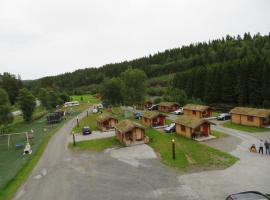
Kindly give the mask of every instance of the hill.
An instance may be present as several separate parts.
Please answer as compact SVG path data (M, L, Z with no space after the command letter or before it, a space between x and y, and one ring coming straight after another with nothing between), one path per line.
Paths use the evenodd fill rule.
M167 87L174 87L184 89L189 97L199 98L207 103L222 103L261 106L270 106L270 35L261 36L260 34L252 36L247 32L243 37L239 36L235 37L227 36L223 38L207 42L203 42L168 50L144 57L119 63L108 64L98 68L91 68L81 69L70 73L66 73L56 76L46 77L36 80L27 82L28 87L35 89L43 87L51 87L60 90L64 90L68 92L77 94L87 92L94 93L99 90L99 85L107 77L117 77L130 66L144 71L148 77L148 94L155 96L161 95L165 92Z

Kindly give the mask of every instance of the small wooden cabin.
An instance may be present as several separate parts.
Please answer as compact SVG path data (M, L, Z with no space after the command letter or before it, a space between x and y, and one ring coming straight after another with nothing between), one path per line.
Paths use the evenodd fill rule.
M158 111L163 112L172 112L178 109L179 109L179 104L175 102L162 102L158 104Z
M127 119L126 120L120 121L115 127L116 134L116 138L123 144L126 146L129 146L139 144L146 143L150 140L149 139L146 135L145 137L145 130L143 126L137 123Z
M205 118L210 117L212 116L212 112L209 106L204 105L188 104L183 107L184 113L184 115L193 116L199 118Z
M210 135L211 129L211 123L205 119L191 116L185 115L181 115L183 116L179 116L175 121L176 125L176 133L180 135L184 136L188 138L194 138L198 136L202 137L202 136L206 137Z
M237 124L260 127L270 126L270 109L261 109L242 107L236 107L230 111L231 117L231 122Z
M97 127L102 131L106 131L110 129L113 129L118 122L118 120L114 117L110 115L106 114L102 114L97 117Z
M163 126L165 125L165 121L166 115L163 114L158 112L152 111L146 111L142 113L141 121L144 125L154 127L159 126Z

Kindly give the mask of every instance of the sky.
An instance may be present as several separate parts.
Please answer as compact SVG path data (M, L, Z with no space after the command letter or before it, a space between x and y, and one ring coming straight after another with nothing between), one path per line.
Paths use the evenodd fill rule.
M0 0L0 73L7 72L21 76L23 80L34 79L50 75L55 75L67 72L71 72L77 69L91 67L99 67L105 64L119 62L136 58L163 51L170 48L180 47L192 43L206 41L219 38L228 34L236 36L249 32L254 35L259 32L263 35L270 33L270 0L264 0L135 0L41 0Z

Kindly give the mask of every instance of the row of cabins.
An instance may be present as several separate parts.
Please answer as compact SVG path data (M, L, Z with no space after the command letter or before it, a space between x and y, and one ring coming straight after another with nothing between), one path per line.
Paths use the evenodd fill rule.
M176 128L176 133L189 138L193 138L199 135L205 137L209 136L211 132L211 125L212 123L204 118L210 117L212 113L209 106L188 104L184 108L184 115L180 116L175 120ZM145 129L141 124L134 122L130 120L124 120L119 122L115 117L105 114L100 114L97 119L97 125L100 130L104 131L115 128L116 132L116 136L119 141L125 145L128 146L132 144L145 143L149 140L145 134ZM263 126L270 126L270 110L264 109L257 109L251 108L237 107L231 110L231 119L232 123L240 124L245 125L262 127ZM146 126L153 127L160 126L164 126L165 124L166 115L162 113L154 111L146 111L142 113L141 123Z

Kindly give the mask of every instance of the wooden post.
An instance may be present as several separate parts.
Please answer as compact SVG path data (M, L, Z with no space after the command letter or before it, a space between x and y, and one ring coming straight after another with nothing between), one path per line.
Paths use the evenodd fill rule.
M176 140L172 139L172 157L174 161L176 159L175 152L175 141Z
M8 135L8 149L9 151L10 141L10 135Z
M75 147L76 143L75 136L74 131L72 135L73 135L73 144Z
M77 126L79 126L79 120L78 115L76 121L77 119Z
M88 113L88 109L87 112L87 118L89 114Z

